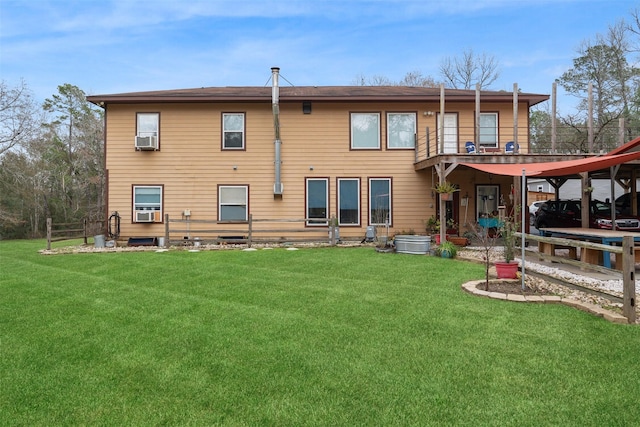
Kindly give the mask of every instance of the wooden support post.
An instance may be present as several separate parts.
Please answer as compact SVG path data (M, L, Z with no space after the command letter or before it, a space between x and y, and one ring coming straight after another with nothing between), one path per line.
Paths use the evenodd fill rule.
M165 235L164 244L164 248L168 248L170 246L169 241L169 214L165 214L165 230L164 237Z
M627 319L630 324L636 323L636 312L635 301L636 297L635 284L635 265L634 244L634 240L633 236L623 236L623 243L622 265L623 283L623 314Z
M252 219L252 215L250 212L249 216L248 229L248 235L247 244L248 248L251 248L252 244L252 231L253 233L252 226L253 222Z
M47 218L46 222L47 230L47 250L51 250L52 229L52 222L51 218Z
M83 237L84 245L87 245L88 242L87 237L87 220L88 219L84 218L83 223Z

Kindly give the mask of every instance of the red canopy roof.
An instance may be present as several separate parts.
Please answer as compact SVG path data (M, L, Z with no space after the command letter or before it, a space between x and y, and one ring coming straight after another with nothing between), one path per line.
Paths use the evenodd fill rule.
M506 164L498 164L494 163L488 164L464 163L461 164L491 174L513 176L521 176L523 168L526 172L526 176L550 177L571 175L575 175L581 172L587 172L604 169L619 164L625 163L632 160L640 159L640 151L616 155L607 155L582 159L556 162L534 163Z
M574 160L555 162L508 164L491 164L463 163L461 164L491 174L511 176L521 176L524 168L526 176L549 177L575 175L581 172L587 172L605 169L609 167L628 162L633 160L640 159L640 151L625 152L640 145L640 137L637 138L610 152L605 155Z

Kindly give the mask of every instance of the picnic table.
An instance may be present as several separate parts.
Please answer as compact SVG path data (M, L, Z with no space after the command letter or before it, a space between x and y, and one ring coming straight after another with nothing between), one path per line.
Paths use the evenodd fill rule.
M609 245L622 245L622 240L624 236L633 236L635 246L640 245L640 233L625 231L584 228L539 228L540 234L546 237L556 237L594 242ZM601 251L596 249L582 248L580 257L582 262L601 265L607 268L611 268L611 262L610 253L606 251ZM539 251L546 253L553 252L555 248L553 244L539 242ZM575 258L575 248L573 248L573 255ZM636 257L640 252L636 250Z

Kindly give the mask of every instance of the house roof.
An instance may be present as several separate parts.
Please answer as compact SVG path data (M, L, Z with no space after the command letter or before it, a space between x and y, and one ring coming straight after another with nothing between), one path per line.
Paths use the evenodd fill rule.
M440 88L398 86L279 86L279 102L310 101L384 101L388 102L401 101L440 102ZM269 85L262 87L205 87L199 88L125 93L87 96L88 101L100 106L111 103L202 102L271 102L272 89ZM472 90L445 89L445 98L446 102L475 102L476 92ZM481 91L480 95L483 102L510 102L514 99L512 92L500 91ZM525 93L518 93L518 101L527 103L529 107L549 99L548 95Z
M490 174L512 176L521 176L524 168L527 176L546 177L554 177L576 175L582 172L590 172L605 169L617 165L640 159L640 153L637 149L640 144L640 136L626 144L610 152L605 155L565 161L518 164L504 164L488 163L484 164L470 163L461 163L461 164Z

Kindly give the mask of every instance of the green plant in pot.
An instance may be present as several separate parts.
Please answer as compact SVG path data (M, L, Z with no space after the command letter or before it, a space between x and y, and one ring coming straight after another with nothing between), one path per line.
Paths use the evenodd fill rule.
M434 216L429 217L425 222L425 228L426 232L430 235L434 235L439 232L440 226L440 221Z
M495 262L496 270L498 278L504 278L513 279L517 278L518 263L513 261L515 257L515 235L518 230L518 224L515 222L513 217L507 217L500 226L499 231L500 236L503 240L503 254L504 262Z
M436 251L437 255L438 255L444 258L455 258L455 257L457 253L457 246L451 242L447 241L444 241L446 242L442 242L437 248Z
M459 191L459 189L456 185L446 181L437 184L434 189L437 193L442 194L442 199L444 200L448 199L449 195L457 191Z

